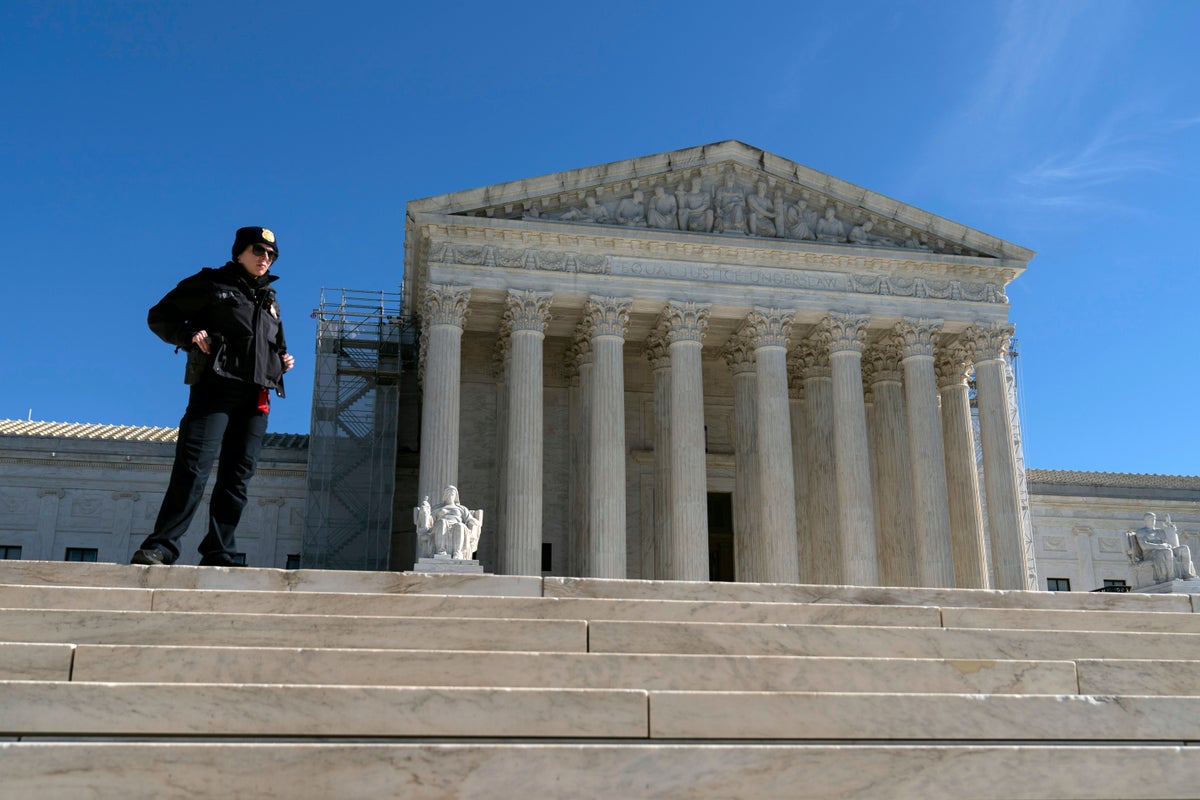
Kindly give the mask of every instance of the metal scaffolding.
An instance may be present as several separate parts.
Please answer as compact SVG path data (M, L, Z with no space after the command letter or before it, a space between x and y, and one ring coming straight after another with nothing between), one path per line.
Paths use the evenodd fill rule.
M360 570L386 570L389 566L397 441L397 427L400 372L405 368L407 351L417 346L413 326L400 315L401 293L342 289L322 290L320 305L314 313L318 325L307 479L307 509L300 565L305 568Z

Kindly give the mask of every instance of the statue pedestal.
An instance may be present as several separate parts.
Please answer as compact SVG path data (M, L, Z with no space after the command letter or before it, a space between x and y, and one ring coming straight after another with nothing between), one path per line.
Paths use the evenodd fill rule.
M446 556L435 556L431 558L419 558L413 568L412 572L423 573L451 573L484 574L484 570L477 559L456 559Z
M1200 578L1194 578L1185 580L1177 579L1170 581L1154 584L1133 589L1134 592L1149 593L1200 594Z

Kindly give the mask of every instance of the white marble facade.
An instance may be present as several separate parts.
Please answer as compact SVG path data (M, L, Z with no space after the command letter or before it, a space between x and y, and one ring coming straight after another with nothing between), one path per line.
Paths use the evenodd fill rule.
M1023 271L1033 252L757 149L732 141L409 202L406 228L405 311L422 319L423 437L417 491L409 504L451 482L490 521L478 557L501 573L536 574L544 565L533 548L549 545L550 573L573 575L698 580L720 573L749 581L1027 588L1032 581L1023 516L1024 472L1014 440L1005 351L1012 333L1005 287ZM982 480L958 473L975 459L976 437L964 419L965 375L972 366L977 375ZM722 564L709 510L716 494L731 504L733 565Z
M0 421L0 547L3 555L29 560L65 560L69 550L95 551L96 561L125 563L152 528L166 487L173 459L176 428ZM307 435L268 434L237 535L237 545L251 566L286 568L289 555L299 554L304 529ZM181 545L181 564L198 564L196 548L205 533L208 492Z

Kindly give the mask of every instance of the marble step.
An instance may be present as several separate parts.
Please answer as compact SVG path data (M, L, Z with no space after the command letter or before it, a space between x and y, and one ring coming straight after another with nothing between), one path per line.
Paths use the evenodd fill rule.
M300 684L629 689L660 689L706 691L784 691L1072 694L1079 690L1075 667L1069 662L718 656L376 650L78 645L72 654L62 650L68 646L0 645L0 665L7 649L41 648L21 659L27 673L9 670L7 679L66 680L100 682L265 683L277 681Z
M793 655L886 658L1013 659L1057 660L1126 658L1200 660L1200 634L1093 631L1015 630L992 629L738 624L683 622L637 622L600 620L589 623L589 650L593 652L626 653L675 653L745 655Z
M141 742L137 743L52 742L0 743L0 800L54 797L186 800L197 797L252 797L268 800L404 797L408 800L503 800L536 797L717 800L802 797L811 800L895 800L907 798L961 798L965 800L1194 800L1200 767L1200 748L1169 746L1002 746L677 744L515 743L378 744Z
M1042 592L880 587L620 580L553 577L474 575L438 575L386 572L165 567L0 560L0 584L75 586L139 589L221 589L261 591L396 594L444 594L533 597L563 597L753 603L816 603L984 608L1197 612L1200 608L1200 595L1123 593Z
M1181 744L1200 739L1200 697L1053 695L736 692L350 686L271 684L187 684L0 681L3 733L18 736L132 736L384 738L470 737L663 739L672 740L918 741L1035 743L1168 741Z
M499 650L554 652L585 652L587 648L587 622L566 620L526 620L410 617L370 617L164 612L0 609L0 639L7 642L191 645L286 647Z

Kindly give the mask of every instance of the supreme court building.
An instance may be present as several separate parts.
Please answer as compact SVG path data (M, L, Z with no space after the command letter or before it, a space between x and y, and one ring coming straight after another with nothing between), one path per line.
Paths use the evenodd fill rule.
M1013 334L1005 288L1033 258L1031 251L741 143L730 141L413 201L407 205L404 311L420 319L422 400L419 475L397 482L398 519L427 495L435 504L447 484L458 486L464 505L485 511L479 557L491 571L508 574L561 574L591 577L1033 589L1028 501L1015 424L1015 396L1006 352Z

